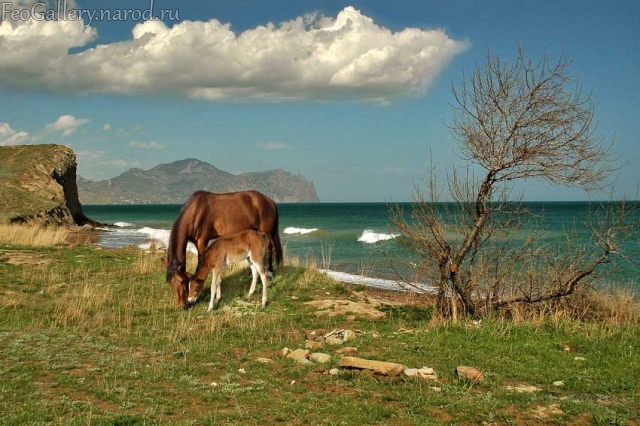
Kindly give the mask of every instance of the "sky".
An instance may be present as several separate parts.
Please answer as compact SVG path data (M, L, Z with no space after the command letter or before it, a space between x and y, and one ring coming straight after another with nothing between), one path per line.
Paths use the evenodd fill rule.
M614 153L618 159L614 197L636 198L640 172L640 3L636 0L623 1L397 0L393 1L285 0L260 1L76 0L0 0L0 145L55 143L71 147L78 157L78 174L93 181L111 178L133 167L145 169L184 158L198 158L233 174L279 168L303 175L314 183L322 202L411 201L416 185L421 186L432 163L443 180L448 170L466 167L448 127L452 120L452 84L459 84L483 62L488 52L502 59L514 58L519 44L534 58L546 53L553 61L563 53L574 60L568 71L596 103L597 132L607 141L615 140ZM555 186L542 181L527 181L515 185L526 201L606 199L609 193L587 194L581 189Z

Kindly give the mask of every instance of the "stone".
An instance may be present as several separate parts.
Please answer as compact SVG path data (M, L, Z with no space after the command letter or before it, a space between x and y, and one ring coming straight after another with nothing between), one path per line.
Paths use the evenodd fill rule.
M321 342L316 341L312 340L306 340L305 343L305 348L308 349L312 350L319 349L323 347L323 343Z
M264 358L260 357L262 358L257 358L256 361L260 363L267 364L272 363L274 362L270 359L268 358Z
M297 349L287 355L286 357L295 361L302 364L310 364L311 362L307 359L310 355L310 351L305 349Z
M358 353L358 349L354 347L343 347L345 348L341 348L336 351L337 354L343 356L354 356Z
M574 358L575 361L579 361L581 362L586 361L586 358L582 357L578 357L580 356Z
M338 375L340 374L340 370L337 368L333 368L329 370L329 375Z
M308 359L315 363L320 364L325 364L331 361L332 356L327 354L321 353L311 353Z
M468 379L474 382L484 382L485 380L483 373L475 367L464 366L460 366L456 368L455 372L459 377L463 377Z
M283 358L287 357L291 352L292 351L288 348L286 347L277 352L277 356Z
M409 377L413 377L417 376L418 372L418 369L412 368L405 368L404 370L404 374Z
M335 346L343 344L343 340L341 338L334 336L330 336L326 338L325 337L324 342L327 344Z
M514 391L520 393L532 393L540 391L540 388L536 387L537 386L522 384L517 384L519 385L510 386L506 386L506 389L510 391Z
M342 368L348 368L371 371L375 374L386 376L397 376L404 371L404 366L396 363L369 360L355 357L342 357L338 365Z
M426 368L422 368L417 370L417 376L420 380L427 381L438 381L438 377L436 373L434 372L433 368Z
M351 330L346 330L344 331L343 342L351 341L357 338L357 333Z
M555 381L554 383L553 381L553 386L557 387L561 387L565 385L564 381Z
M429 389L435 392L441 392L442 390L442 388L438 387L430 387Z

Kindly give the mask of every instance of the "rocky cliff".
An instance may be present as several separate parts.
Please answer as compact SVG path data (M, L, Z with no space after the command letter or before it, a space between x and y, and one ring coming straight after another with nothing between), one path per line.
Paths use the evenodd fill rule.
M255 173L232 174L219 169L209 163L195 159L187 159L159 165L149 170L133 168L112 179L101 181L91 181L78 177L79 194L83 204L172 203L181 204L196 190L205 190L216 193L221 193L255 189L271 197L277 202L319 202L314 183L307 181L301 174L293 174L280 169Z
M73 224L82 225L93 222L83 214L76 183L76 157L72 150L66 147L57 145L24 145L18 146L0 147L0 223L36 223L48 225L64 225Z

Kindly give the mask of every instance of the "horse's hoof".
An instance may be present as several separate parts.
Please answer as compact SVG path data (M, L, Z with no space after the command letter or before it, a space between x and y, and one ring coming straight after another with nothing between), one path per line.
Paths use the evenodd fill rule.
M185 305L181 308L185 311L189 309L189 306L187 305Z

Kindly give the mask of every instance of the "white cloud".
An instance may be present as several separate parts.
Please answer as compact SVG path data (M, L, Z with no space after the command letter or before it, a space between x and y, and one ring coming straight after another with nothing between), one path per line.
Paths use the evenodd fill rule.
M384 102L390 98L423 92L454 56L467 48L468 42L450 39L444 31L410 28L395 32L379 25L353 7L347 7L334 18L309 15L276 25L270 23L236 34L229 25L214 19L207 21L183 21L170 28L160 21L149 21L136 25L129 40L97 46L77 54L69 54L67 49L85 45L95 37L97 31L73 20L43 22L1 23L0 30L0 85L31 88L45 87L65 92L93 92L130 94L163 92L210 100L225 99L279 100L298 99L357 99Z
M110 131L112 129L112 125L108 123L106 123L105 125L104 123L103 130L106 131Z
M17 145L27 141L29 138L29 134L24 131L16 131L7 123L0 123L0 146L8 146Z
M281 150L287 148L288 146L287 144L283 143L267 142L269 143L263 143L256 145L260 148L266 150Z
M89 119L80 119L70 115L61 115L56 122L48 124L44 129L50 129L59 131L63 131L62 136L64 137L68 136L72 134L81 126L89 122Z
M142 149L152 149L159 150L164 149L164 145L158 143L154 141L150 142L151 143L146 143L138 141L132 141L130 144L131 147Z

